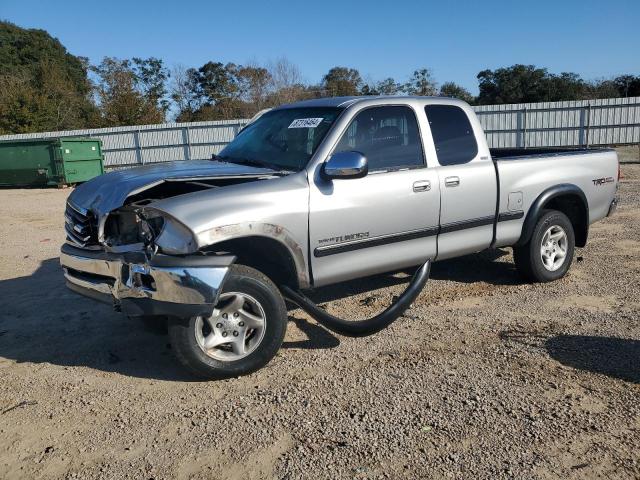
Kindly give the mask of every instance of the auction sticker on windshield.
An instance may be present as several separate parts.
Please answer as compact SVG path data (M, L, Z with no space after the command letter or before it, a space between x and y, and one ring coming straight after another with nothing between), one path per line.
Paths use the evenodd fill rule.
M315 128L325 119L321 118L302 118L300 119L296 119L292 121L288 128Z

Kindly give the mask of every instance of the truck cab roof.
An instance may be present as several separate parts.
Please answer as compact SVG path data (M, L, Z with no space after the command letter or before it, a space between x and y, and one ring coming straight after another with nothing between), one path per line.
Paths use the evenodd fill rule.
M306 100L280 106L275 109L310 107L340 107L344 108L363 103L367 103L372 105L387 104L406 104L413 103L417 101L421 102L438 103L457 105L468 105L464 101L449 97L429 96L353 96L329 97Z

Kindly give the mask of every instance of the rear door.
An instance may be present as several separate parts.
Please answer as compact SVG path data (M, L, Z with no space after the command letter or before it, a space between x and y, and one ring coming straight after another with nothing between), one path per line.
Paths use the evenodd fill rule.
M309 223L311 260L314 284L319 286L420 264L428 258L435 258L440 200L437 171L426 168L419 128L414 110L407 105L370 107L356 112L331 153L342 151L359 151L368 158L369 174L363 178L326 180L316 175L310 186L310 212Z
M424 107L433 139L439 165L436 169L439 177L441 205L440 224L440 233L438 237L438 259L444 259L475 252L488 248L492 242L497 193L497 179L494 166L487 151L481 151L476 138L483 133L479 125L474 126L470 120L467 112L457 105L443 104L431 104Z

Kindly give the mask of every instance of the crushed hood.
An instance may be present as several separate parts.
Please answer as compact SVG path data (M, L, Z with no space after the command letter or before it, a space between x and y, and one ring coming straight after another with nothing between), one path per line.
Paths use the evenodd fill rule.
M249 166L233 164L216 161L202 160L204 161L176 161L150 165L124 170L114 171L95 178L78 186L69 197L69 201L73 206L90 211L99 217L123 205L128 197L148 189L165 181L247 177L257 177L272 174L273 170Z

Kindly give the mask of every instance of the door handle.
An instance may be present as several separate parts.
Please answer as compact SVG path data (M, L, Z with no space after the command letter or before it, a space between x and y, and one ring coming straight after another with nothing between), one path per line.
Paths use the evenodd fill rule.
M445 180L445 186L448 187L452 187L459 186L460 182L460 181L459 177L455 176L450 176L452 177L446 177Z
M431 188L431 182L428 180L421 180L413 183L413 191L416 192L420 192L429 191Z

